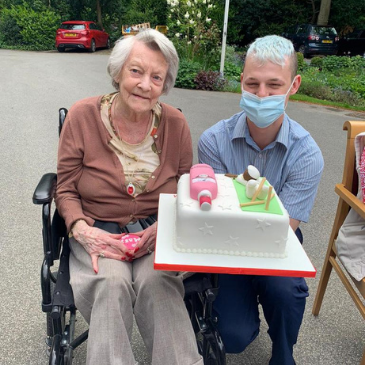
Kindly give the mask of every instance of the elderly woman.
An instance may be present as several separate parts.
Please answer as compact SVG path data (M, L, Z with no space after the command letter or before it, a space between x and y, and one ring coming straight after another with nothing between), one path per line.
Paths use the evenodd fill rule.
M141 240L133 250L128 250L121 241L121 226L132 225L140 219L150 217L147 221L151 223L157 213L159 193L176 193L177 182L181 174L188 172L192 162L192 146L189 128L183 115L179 110L158 101L161 95L168 92L174 85L178 68L178 56L172 43L162 34L154 30L146 30L135 36L125 37L117 42L109 59L108 70L117 93L90 98L77 102L69 111L61 134L58 158L58 180L56 204L66 223L70 238L70 275L76 305L89 324L89 335L87 351L87 364L121 364L132 365L136 364L131 346L133 314L153 364L160 365L184 365L203 364L196 345L194 333L183 300L184 290L181 277L175 272L154 271L153 264L157 223L137 233Z

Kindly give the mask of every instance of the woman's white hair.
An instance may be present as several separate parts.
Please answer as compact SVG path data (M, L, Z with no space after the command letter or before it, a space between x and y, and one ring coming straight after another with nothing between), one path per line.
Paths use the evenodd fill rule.
M141 31L136 36L126 36L119 39L116 43L109 58L107 68L108 72L112 79L112 85L119 91L119 84L116 80L130 54L133 47L137 42L141 42L151 49L156 51L160 51L168 64L168 69L163 88L163 93L167 94L172 87L174 86L177 75L179 63L179 60L177 52L172 42L159 31L152 29L148 29Z
M251 57L255 59L260 65L264 65L268 61L283 67L285 66L286 59L290 59L290 65L292 73L292 78L296 77L298 64L297 60L297 56L291 41L287 39L280 36L274 35L270 35L261 38L257 38L250 46L246 54L246 58Z

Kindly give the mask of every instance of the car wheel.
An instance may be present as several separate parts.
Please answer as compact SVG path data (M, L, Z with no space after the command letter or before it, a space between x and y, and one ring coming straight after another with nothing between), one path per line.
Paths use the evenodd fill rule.
M96 51L96 46L95 41L93 38L91 41L91 45L89 51L93 53L94 52Z
M65 47L57 47L58 52L65 52Z
M304 58L308 57L307 56L307 55L305 51L305 46L303 45L301 45L298 50L299 52L303 54Z
M111 45L110 38L107 39L106 48L109 49L111 48Z

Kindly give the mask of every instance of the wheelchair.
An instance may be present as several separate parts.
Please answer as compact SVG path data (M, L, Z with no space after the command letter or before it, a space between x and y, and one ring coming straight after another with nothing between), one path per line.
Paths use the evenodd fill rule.
M47 173L42 177L33 194L33 203L42 206L42 232L44 256L41 268L42 311L46 314L46 344L49 357L49 365L71 365L73 360L73 351L88 339L88 330L76 337L75 334L77 309L75 305L72 289L70 284L69 261L70 248L64 220L53 206L58 176L54 173ZM203 358L205 365L226 365L224 346L216 327L216 319L213 314L212 306L218 291L218 274L195 274L184 280L185 294L184 300L193 326L199 351ZM58 132L60 133L68 110L62 107L59 111L59 121ZM143 229L154 223L154 216L138 220ZM128 233L128 225L121 230Z

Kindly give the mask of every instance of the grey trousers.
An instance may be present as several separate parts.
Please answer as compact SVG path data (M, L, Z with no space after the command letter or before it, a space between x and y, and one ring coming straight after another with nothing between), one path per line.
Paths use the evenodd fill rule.
M203 361L198 352L195 337L187 311L183 301L184 290L181 276L175 272L156 271L153 267L153 255L147 255L130 263L106 258L98 258L99 271L96 275L92 268L90 256L75 239L71 237L70 242L71 253L70 258L70 282L73 289L75 302L78 309L89 324L89 334L87 348L87 365L136 365L130 342L132 334L133 320L134 315L141 335L152 360L152 365L203 365Z

